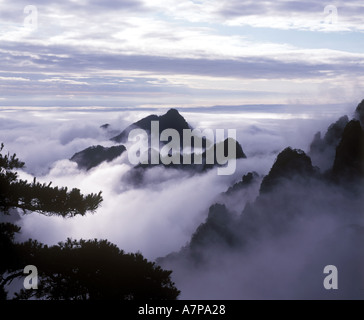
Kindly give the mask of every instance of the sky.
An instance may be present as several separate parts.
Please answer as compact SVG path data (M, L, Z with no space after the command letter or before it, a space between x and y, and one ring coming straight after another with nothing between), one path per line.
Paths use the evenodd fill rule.
M31 2L0 0L0 108L7 109L83 108L88 109L123 108L161 108L172 106L183 108L205 107L219 105L230 106L272 104L298 105L351 104L363 99L364 57L364 1L303 1L173 0L102 1L98 0L66 1L60 2L37 0Z

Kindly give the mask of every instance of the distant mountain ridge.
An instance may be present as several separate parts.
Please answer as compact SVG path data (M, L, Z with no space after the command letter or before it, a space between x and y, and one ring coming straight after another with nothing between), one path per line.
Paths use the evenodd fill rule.
M341 213L345 218L350 212L353 216L362 214L364 208L357 209L362 195L364 179L364 129L359 120L364 116L364 99L357 108L353 121L345 116L328 128L328 132L318 145L328 145L334 149L334 159L329 160L332 164L327 171L322 172L312 164L311 159L304 151L288 147L280 152L270 170L261 183L259 192L253 203L248 202L242 207L239 215L233 214L224 203L215 203L209 207L207 217L204 223L200 224L191 237L190 242L179 251L156 260L160 265L178 269L188 263L187 270L201 270L210 263L216 264L220 255L229 250L242 256L246 250L260 241L271 241L272 237L280 237L284 234L289 232L294 220L299 222L305 219L313 219L326 207L330 208L334 217ZM238 197L257 177L257 173L251 172L244 175L241 181L229 188L225 195L236 193ZM345 239L338 229L323 245L327 245L326 251L334 257L336 246ZM353 240L364 236L363 228L358 225L354 225L349 227ZM353 255L359 254L364 258L361 248L353 246ZM338 204L344 208L343 212L336 212ZM311 152L315 152L315 145L311 146ZM319 141L316 135L314 141ZM329 156L325 152L322 156Z
M139 120L130 125L119 134L109 140L119 144L110 148L99 146L92 146L81 151L73 155L70 160L76 162L79 168L89 170L105 161L110 162L128 149L122 143L128 142L129 133L134 129L142 129L148 134L149 146L151 139L151 127L152 121L157 121L159 125L159 136L165 129L173 129L177 131L180 137L183 137L183 130L193 130L192 127L178 111L177 109L172 108L162 115L150 115ZM183 139L180 140L180 164L172 163L168 165L164 165L162 160L157 164L151 164L151 148L148 149L148 164L142 164L136 165L136 168L148 168L161 165L165 167L192 170L200 172L210 169L218 164L215 152L212 164L206 163L207 153L207 148L213 147L215 151L217 146L223 143L225 152L224 156L227 156L229 141L234 143L235 151L235 159L244 159L246 156L240 144L235 140L228 138L223 141L211 145L206 138L202 136L202 165L194 164L194 160L195 154L193 149L195 141L193 138L191 141L191 152L192 164L183 164ZM105 130L109 130L110 124L105 124L100 127ZM164 145L168 142L160 141L160 145Z
M77 163L80 169L90 170L92 168L97 166L103 162L109 162L113 160L122 154L126 149L124 145L114 146L108 148L98 145L96 146L92 146L81 151L73 155L70 160Z

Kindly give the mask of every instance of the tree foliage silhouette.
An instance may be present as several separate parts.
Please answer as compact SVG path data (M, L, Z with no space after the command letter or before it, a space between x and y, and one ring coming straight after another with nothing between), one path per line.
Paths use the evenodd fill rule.
M70 191L65 187L60 188L56 187L51 187L51 183L47 184L41 184L34 179L32 183L19 179L17 173L12 170L24 168L24 162L19 161L15 153L11 156L8 154L4 156L1 152L4 146L2 143L0 149L0 210L6 213L12 208L18 208L24 210L33 211L47 215L59 215L65 217L71 217L77 215L85 215L87 211L94 212L98 207L102 200L101 192L98 194L91 194L84 196L81 194L80 190L75 188Z
M12 223L2 222L0 226L0 300L7 298L6 286L10 284L14 279L24 276L23 269L26 265L35 265L38 269L40 282L37 290L22 290L14 295L19 299L37 298L48 299L176 299L179 293L170 279L171 271L166 271L143 258L142 254L127 254L106 240L83 240L77 241L69 239L65 242L50 247L31 239L23 243L14 242L15 234L20 232L20 227ZM47 184L41 184L34 179L32 183L19 179L18 173L13 170L23 168L25 164L18 159L15 154L2 155L4 144L0 145L0 212L8 216L14 208L20 209L24 212L37 212L48 216L56 215L68 218L96 211L102 201L101 193L83 196L78 188L70 191L65 187L51 187L51 183Z
M116 246L105 240L82 240L78 241L67 239L67 241L56 246L48 247L31 240L21 245L18 250L31 255L29 261L38 267L40 280L37 290L21 290L15 297L19 299L28 299L32 297L44 299L90 300L103 299L134 300L146 299L150 300L171 299L176 299L179 293L170 279L171 271L166 271L148 261L140 254L126 254Z

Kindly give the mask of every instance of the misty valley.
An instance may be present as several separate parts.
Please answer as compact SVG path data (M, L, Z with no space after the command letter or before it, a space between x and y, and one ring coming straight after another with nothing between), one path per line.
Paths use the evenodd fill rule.
M157 110L158 115L147 110L131 113L72 113L61 115L53 113L40 117L36 129L30 118L38 115L0 118L0 142L4 142L0 154L0 244L3 257L0 264L0 290L2 299L121 299L125 300L168 299L364 299L364 293L364 215L364 100L346 114L332 114L329 120L314 113L310 116L291 113L293 118L254 118L249 111L240 110L228 117L218 111ZM23 270L28 264L37 267L37 289L27 289L22 286ZM154 314L155 308L146 306L141 312ZM332 265L338 276L325 272ZM170 314L171 310L157 309Z

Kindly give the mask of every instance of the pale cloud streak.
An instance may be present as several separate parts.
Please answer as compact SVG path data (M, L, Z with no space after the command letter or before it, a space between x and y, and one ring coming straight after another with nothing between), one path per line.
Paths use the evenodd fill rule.
M227 102L232 104L255 103L282 103L300 100L310 92L309 96L324 103L330 102L328 92L345 91L341 101L358 100L362 87L359 80L363 73L364 49L348 51L345 45L336 44L336 50L324 44L330 42L327 32L345 31L350 39L351 34L362 31L361 13L364 5L358 1L335 2L339 10L339 25L325 24L324 8L328 3L309 2L304 5L297 1L206 1L171 0L163 1L82 1L46 2L38 0L32 3L38 8L38 30L31 31L23 27L25 0L15 3L3 0L0 15L3 26L0 36L0 57L3 63L0 69L0 93L4 99L3 104L21 105L20 91L25 99L41 104L62 105L62 101L51 97L64 97L66 105L70 100L87 103L86 98L106 106L118 96L120 106L132 106L168 103L182 105L212 105ZM315 44L322 42L319 46L299 45L291 39L301 36L302 32L310 32L305 36L315 35ZM273 31L271 39L262 39L253 32L263 27ZM294 31L286 39L282 30Z

